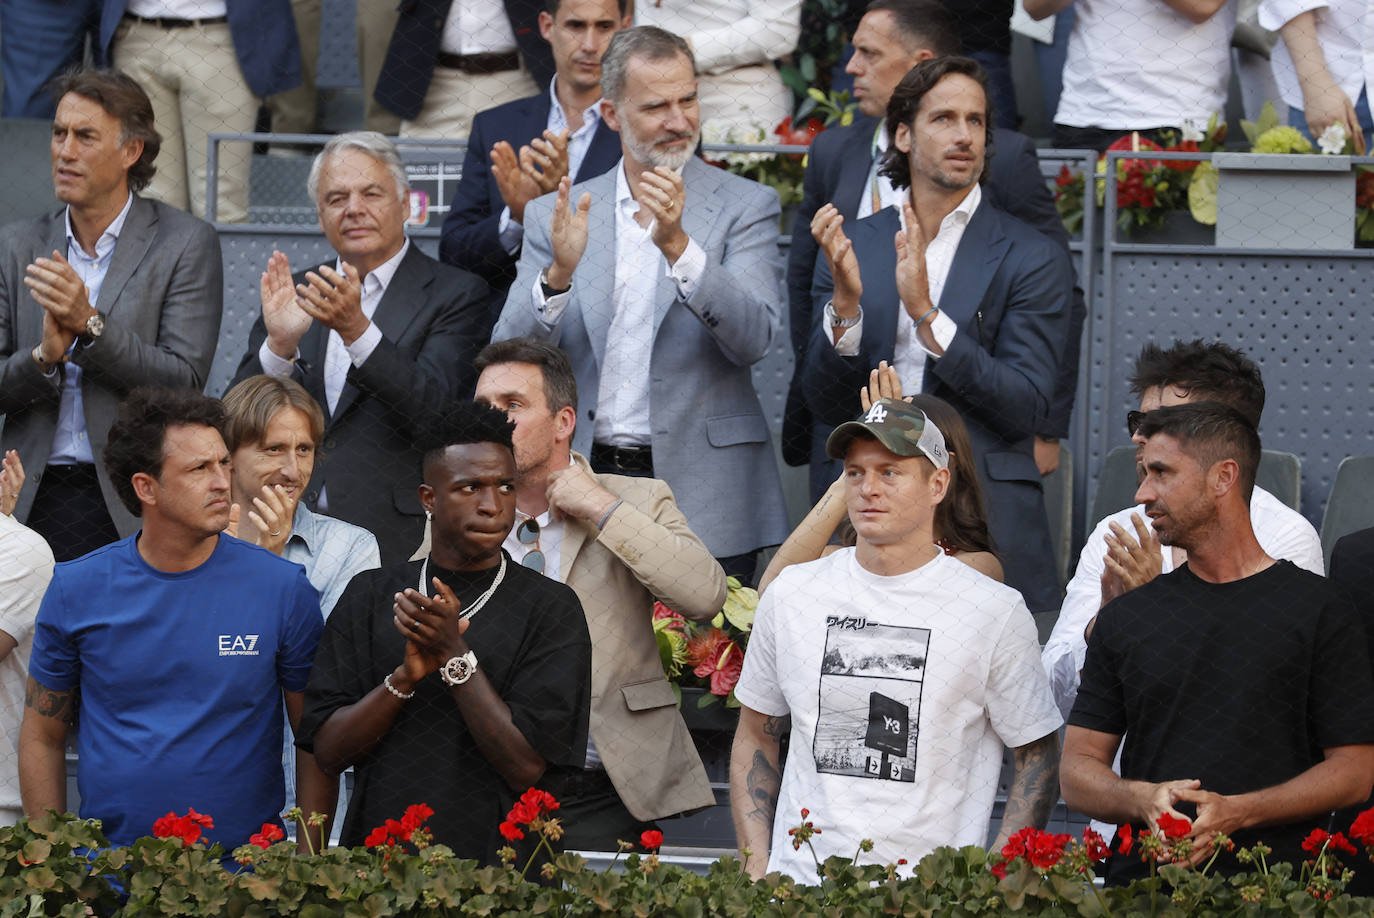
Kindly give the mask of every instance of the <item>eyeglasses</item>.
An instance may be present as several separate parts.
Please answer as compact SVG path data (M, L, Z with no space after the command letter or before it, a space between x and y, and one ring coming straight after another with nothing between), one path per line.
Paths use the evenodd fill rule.
M539 546L540 526L534 518L526 518L517 528L516 533L518 541L524 545L534 546L525 553L521 560L522 565L539 573L543 573L546 563L545 556Z
M1141 425L1147 416L1147 412L1136 410L1127 411L1126 420L1126 426L1129 434L1132 438L1136 435Z

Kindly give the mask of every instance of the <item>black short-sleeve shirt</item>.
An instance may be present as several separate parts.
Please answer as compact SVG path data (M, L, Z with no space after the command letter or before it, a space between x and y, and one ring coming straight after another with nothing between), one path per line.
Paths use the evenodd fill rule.
M1229 796L1281 784L1320 762L1327 747L1374 742L1374 683L1363 631L1350 602L1323 578L1281 560L1254 576L1221 585L1200 580L1186 565L1122 596L1102 610L1090 639L1080 690L1068 724L1110 734L1124 734L1122 777L1152 782L1197 778L1205 789ZM1244 847L1261 840L1275 849L1274 859L1301 861L1301 839L1324 819L1238 832L1235 842ZM1146 873L1146 867L1134 856L1115 856L1108 870L1109 882L1124 882ZM1234 864L1223 857L1217 863L1223 869Z
M475 745L451 692L435 672L420 682L386 735L370 753L355 764L356 782L340 837L345 845L360 845L369 832L388 818L399 819L410 804L427 803L435 812L429 823L437 842L451 846L457 855L491 862L502 843L497 829L514 799L508 786ZM590 641L581 605L572 589L507 559L505 579L487 604L474 615L464 638L477 657L479 666L511 711L512 721L554 771L584 764L590 700ZM352 580L326 624L306 691L300 746L310 751L317 731L335 710L354 703L380 685L403 659L405 642L393 623L394 594L419 582L420 561L361 573ZM465 609L492 583L494 568L472 575L437 570L432 564L429 570L454 589Z

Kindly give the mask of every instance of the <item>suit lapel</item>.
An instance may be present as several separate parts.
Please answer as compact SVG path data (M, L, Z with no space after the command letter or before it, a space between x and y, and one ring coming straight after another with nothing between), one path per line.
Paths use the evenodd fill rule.
M974 313L979 309L998 265L1005 258L1009 245L995 211L984 196L963 234L951 265L944 287L944 291L959 290L957 300L941 296L940 308L962 327L974 318Z
M704 249L709 249L708 245L721 210L719 197L720 171L693 156L684 168L685 202L683 206L682 225L688 236ZM677 284L665 271L659 274L656 290L654 321L654 334L656 335L669 309L677 299Z
M849 137L840 150L841 158L840 173L832 201L846 219L852 219L856 216L864 195L868 193L867 179L873 160L873 134L879 122L876 118L865 118L856 122Z
M117 242L108 272L102 285L97 309L109 317L118 309L121 292L147 254L156 235L157 219L156 209L150 203L135 195L133 203ZM66 248L65 243L59 247L65 254ZM65 235L65 225L58 231Z
M426 258L412 241L410 247L396 270L371 319L385 338L392 342L401 341L409 327L418 319L423 311L421 307L427 300L425 291L433 279L433 272ZM352 372L351 368L329 423L342 416L358 397L359 389L351 382ZM324 350L320 351L320 372L324 367ZM319 326L315 322L311 330Z
M616 240L616 199L617 165L611 171L595 179L585 188L573 186L572 197L574 204L584 190L591 194L592 202L588 218L589 251L585 254L577 282L581 291L577 297L583 322L599 369L604 363L605 344L614 311L614 295Z
M619 133L610 128L605 121L600 120L575 179L579 183L603 174L619 160L621 152Z

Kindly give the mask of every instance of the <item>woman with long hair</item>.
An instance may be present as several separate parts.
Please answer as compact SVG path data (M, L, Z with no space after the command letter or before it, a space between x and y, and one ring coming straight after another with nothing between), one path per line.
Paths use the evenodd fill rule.
M945 553L1000 582L1004 575L990 536L971 441L965 424L954 407L938 397L919 393L906 399L923 411L943 435L951 459L949 467L951 478L945 499L936 507L933 527L937 543ZM857 538L847 516L843 473L831 486L775 554L760 580L759 591L763 592L785 567L822 558L840 547L853 546ZM864 411L882 397L902 398L897 372L884 361L870 375L869 386L860 392ZM828 544L837 531L841 545Z

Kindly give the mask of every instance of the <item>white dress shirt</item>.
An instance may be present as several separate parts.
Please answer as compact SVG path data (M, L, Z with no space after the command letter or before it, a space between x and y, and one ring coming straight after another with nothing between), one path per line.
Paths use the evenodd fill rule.
M1374 0L1262 0L1259 9L1259 25L1274 32L1303 12L1315 10L1316 36L1329 72L1334 81L1354 104L1368 85L1374 84ZM1272 49L1271 60L1273 74L1283 100L1290 107L1304 109L1304 102L1294 63L1285 42L1281 41Z
M569 135L567 151L568 155L568 173L575 181L601 120L601 101L599 100L583 111L581 125ZM512 219L509 207L504 206L499 217L498 230L500 242L509 255L517 254L523 239L523 225ZM550 82L549 92L551 101L546 127L551 133L556 134L569 127L565 111L557 96L556 89L557 75Z
M84 416L84 402L81 389L83 374L82 368L74 362L67 362L60 368L63 374L57 423L48 464L55 465L89 464L94 462ZM88 303L98 309L98 301L119 236L130 212L133 198L131 193L122 210L96 241L94 255L88 255L77 242L71 223L70 207L66 212L67 259L86 287ZM81 346L78 339L69 349L68 354Z
M955 255L968 224L981 201L981 186L975 183L968 195L943 219L936 235L927 246L925 255L930 302L938 308ZM938 359L938 355L925 348L915 330L915 323L904 307L898 309L893 363L901 381L904 393L911 394L922 392L923 378L927 359ZM958 331L957 325L942 309L931 321L931 331L942 350L947 350ZM857 356L862 341L863 320L861 311L859 322L845 331L834 345L838 354L848 357ZM828 314L824 316L826 334L833 336L833 325ZM904 211L899 208L898 215L906 231Z
M518 50L515 35L502 0L453 0L441 32L440 50L447 53L462 55L490 53L506 53Z
M652 239L653 222L645 229L634 218L640 207L630 191L623 158L616 168L615 278L612 305L614 314L608 331L600 377L594 432L594 442L615 446L643 446L651 443L650 386L650 363L654 335L655 301L659 275L673 278L679 300L688 301L697 289L706 266L706 252L690 237L686 248L675 264L670 266ZM554 328L568 302L572 289L545 299L537 277L532 288L534 307L547 327ZM690 193L684 207L690 207Z
M543 553L545 560L543 574L553 580L563 582L561 570L561 546L564 530L563 518L554 516L549 508L533 518L517 508L515 523L503 543L503 547L515 563L522 563L524 556L536 548ZM539 527L540 535L535 544L526 544L519 540L518 533L522 525L531 518Z
M855 219L863 219L889 206L900 207L907 191L894 187L890 178L878 174L883 157L890 145L890 141L885 123L880 121L875 133L872 145L872 160Z

